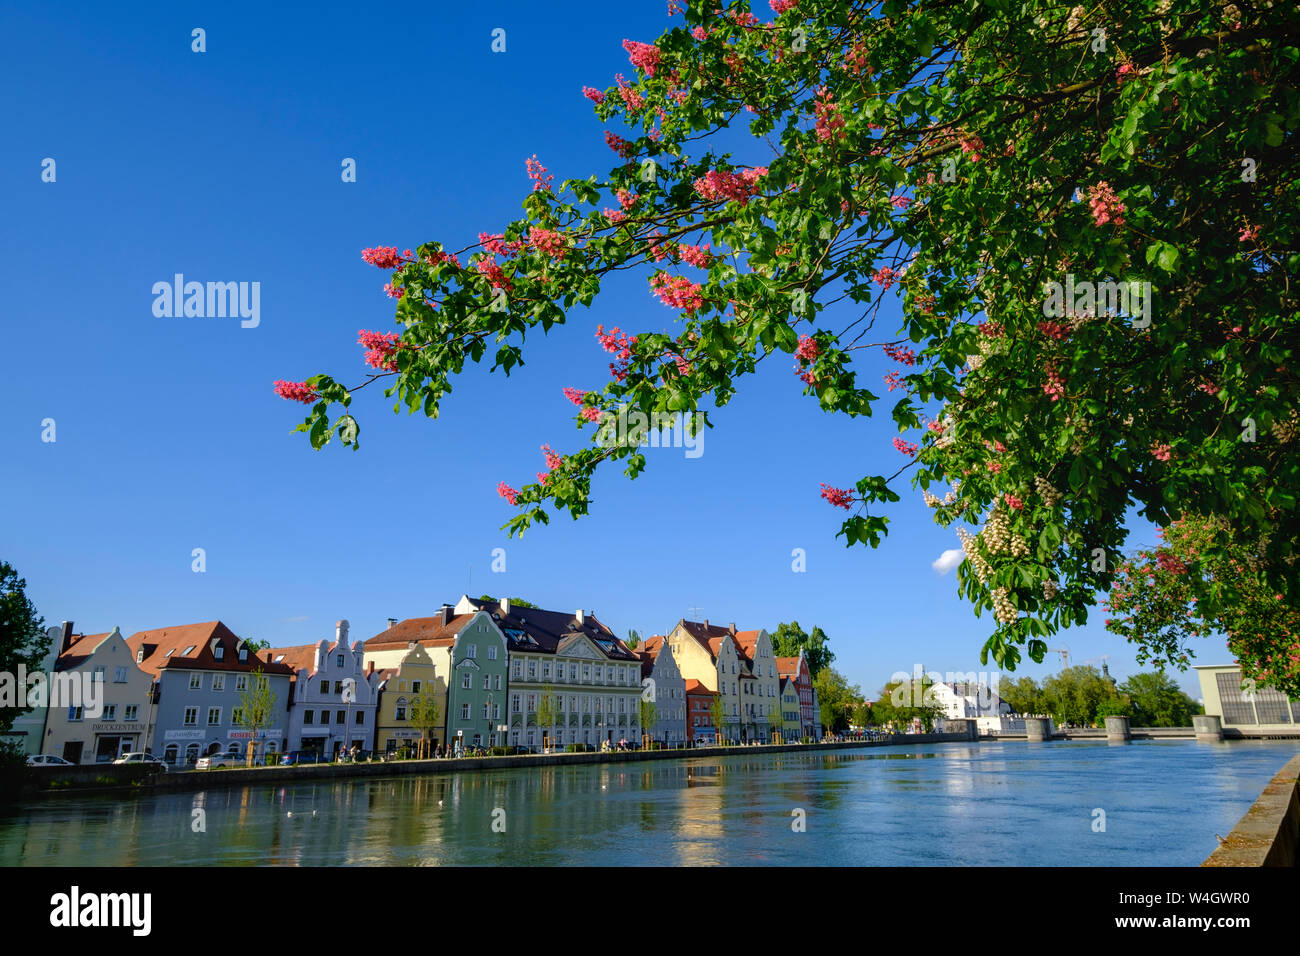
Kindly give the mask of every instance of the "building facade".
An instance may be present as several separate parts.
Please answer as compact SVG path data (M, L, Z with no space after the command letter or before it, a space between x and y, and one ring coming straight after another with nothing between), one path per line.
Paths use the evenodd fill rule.
M801 648L798 657L777 657L778 672L793 682L799 705L799 727L798 736L815 740L819 738L817 708L810 669L807 660L805 650Z
M54 668L55 680L67 686L67 681L76 684L82 702L51 708L45 726L43 752L59 756L75 764L109 763L125 753L145 750L150 741L149 730L152 713L152 677L137 665L118 627L108 634L74 635L69 624L61 630L59 652Z
M473 608L490 615L508 641L509 657L508 744L534 750L580 744L590 747L613 746L624 740L639 742L640 659L590 611L558 612L537 608L512 607L508 600L489 602L464 596L455 608L458 613Z
M379 680L372 663L366 665L363 641L348 645L348 621L337 621L335 639L332 643L325 639L315 644L273 649L269 652L273 662L289 667L294 672L287 715L286 751L304 751L335 760L342 751L373 749Z
M1206 715L1220 717L1223 729L1229 733L1233 730L1253 733L1295 733L1300 730L1300 701L1289 700L1284 694L1272 688L1260 686L1243 677L1240 665L1196 665Z
M671 648L664 636L656 635L648 639L634 651L641 660L642 697L650 694L649 701L654 704L654 723L642 729L644 734L667 746L682 746L688 741L685 691L686 683L678 667Z
M709 689L696 679L688 679L685 683L685 694L687 705L687 745L696 746L712 745L717 742L717 731L714 725L712 709L714 700L719 696L717 692Z
M220 752L244 755L252 739L255 759L283 752L293 670L256 651L218 620L138 632L126 640L136 664L153 678L154 714L150 751L174 767L191 767L199 757ZM241 724L243 695L255 686L254 673L259 671L266 679L273 697L270 720L256 734Z
M39 670L47 682L46 692L34 701L27 693L31 685L19 686L15 681L14 692L25 698L25 702L32 705L30 709L14 718L10 730L0 737L19 748L20 752L27 756L51 751L41 749L45 744L45 732L49 710L48 678L54 673L61 647L72 635L72 622L63 622L61 626L52 626L45 631L48 647L39 665ZM21 707L22 701L15 701Z
M770 635L763 629L735 632L733 639L741 659L745 678L740 684L741 698L742 739L748 741L769 742L772 728L781 724L780 677Z
M393 753L404 747L417 748L422 738L426 741L427 752L437 752L445 746L445 722L447 691L445 679L438 674L432 658L420 644L411 642L406 653L396 667L375 672L379 682L375 749L377 753ZM440 717L434 726L425 728L415 718L415 713L430 697L437 702Z

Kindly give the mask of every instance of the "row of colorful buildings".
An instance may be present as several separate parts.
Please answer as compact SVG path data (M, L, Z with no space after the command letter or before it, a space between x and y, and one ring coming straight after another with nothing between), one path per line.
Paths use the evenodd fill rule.
M389 619L387 628L365 640L350 641L348 621L339 621L333 638L306 645L265 649L251 645L218 620L137 632L126 638L120 631L87 635L74 633L70 622L54 630L46 671L67 690L82 688L81 702L56 699L16 721L13 731L27 753L53 754L78 764L107 762L126 752L149 751L180 769L211 753L245 753L251 739L258 756L300 751L330 757L349 750L393 752L415 744L451 752L473 747L566 748L656 743L671 746L821 737L817 703L806 658L776 656L769 633L680 619L671 631L630 648L590 611L560 612L464 596L429 617ZM263 680L273 698L269 715L254 732L241 712Z

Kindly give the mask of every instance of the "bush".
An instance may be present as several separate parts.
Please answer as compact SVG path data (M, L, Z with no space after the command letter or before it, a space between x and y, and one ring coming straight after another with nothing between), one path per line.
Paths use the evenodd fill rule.
M565 751L571 753L578 753L587 752L591 749L587 744L581 743L572 743L565 746Z
M488 749L488 756L501 756L510 755L512 748L505 746L493 746Z

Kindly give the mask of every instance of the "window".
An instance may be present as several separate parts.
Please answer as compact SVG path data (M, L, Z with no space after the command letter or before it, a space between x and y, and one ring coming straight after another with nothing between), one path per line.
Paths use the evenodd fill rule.
M99 683L103 683L105 679L106 670L105 666L96 666L93 670L92 681Z
M569 666L569 681L577 681L577 664L572 662Z
M590 664L583 664L583 672L582 676L583 682L590 682Z
M491 675L486 675L485 673L483 680L483 690L491 690Z
M338 710L336 713L336 724L342 724L346 723L346 710Z
M247 690L247 675L241 675L236 675L235 684L235 690L238 692L242 692Z
M322 680L320 683L320 695L328 695L330 692L330 680Z
M127 667L116 667L114 681L116 683L127 683Z
M543 663L542 673L544 679L550 679L551 675L551 664L550 660Z
M221 644L217 644L213 649L213 655L216 660L222 660L224 656L224 648Z
M461 715L460 719L466 721L470 719L470 703L463 703L461 706Z
M418 680L411 681L411 692L414 694L419 694L421 690L422 682Z
M74 705L70 705L68 709L68 720L73 722L82 721L83 719L83 707Z
M344 668L345 664L345 655L341 653L336 656L336 666L340 669Z
M496 720L500 720L501 714L501 704L492 704L492 719Z
M192 727L197 725L198 709L197 707L186 707L184 715L184 725L188 727Z
M395 721L406 721L407 702L405 698L399 698L396 703L395 710Z
M312 725L314 722L314 711L310 709L304 711L304 715L303 719L304 725Z
M482 716L484 720L489 719L490 713L489 704L485 703L482 706Z
M192 645L187 647L184 651L182 655L187 657L192 654L195 649L196 645Z
M201 685L202 681L201 674L195 673L191 673L189 680L189 690L196 690L201 689Z
M470 659L475 659L477 656L477 644L468 644L466 650L466 657Z
M212 691L224 691L224 683L225 675L221 674L214 674L212 678Z
M365 723L365 712L360 710L356 713L354 722L356 726L363 726Z
M471 689L471 675L467 670L462 676L462 689Z
M164 753L164 761L169 765L175 765L178 755L178 745L173 743L166 746Z
M144 649L140 648L136 654L136 663L138 664L143 662L144 656ZM175 751L175 747L172 748L173 754Z
M536 659L528 659L528 679L533 681L536 677Z
M241 707L236 707L232 709L232 723L235 725L242 725L244 718L244 709Z
M138 721L138 705L126 705L124 708L124 720L130 722Z
M494 689L498 691L502 689L502 678L499 673L495 678Z
M516 693L511 695L510 707L512 713L520 713L520 704L521 698L520 694Z
M498 660L497 648L494 644L487 647L487 660Z
M521 676L521 663L519 659L514 659L511 663L511 675L512 679L519 679Z
M532 714L536 709L536 695L531 693L527 695L527 711Z
M221 722L221 707L211 707L208 709L207 722L209 726L218 726Z
M238 653L238 657L240 661L246 661L248 652L247 648L241 647Z
M116 721L116 705L106 705L103 707L102 718L105 721Z

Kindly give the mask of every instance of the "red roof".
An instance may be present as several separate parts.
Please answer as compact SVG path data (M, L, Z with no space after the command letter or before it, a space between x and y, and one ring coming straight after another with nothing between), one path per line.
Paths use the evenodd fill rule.
M367 651L408 647L413 641L426 647L451 646L455 637L474 615L469 613L450 617L444 625L440 616L405 619L366 641L365 646Z
M711 690L706 687L697 679L691 679L686 682L685 692L687 696L718 696L716 692Z
M145 653L139 667L158 679L163 669L214 670L249 672L258 668L268 675L291 676L293 672L282 664L272 663L267 651L249 654L245 660L240 661L238 651L244 642L219 620L138 632L125 640L133 654ZM223 649L223 657L217 658L213 651L213 640Z

